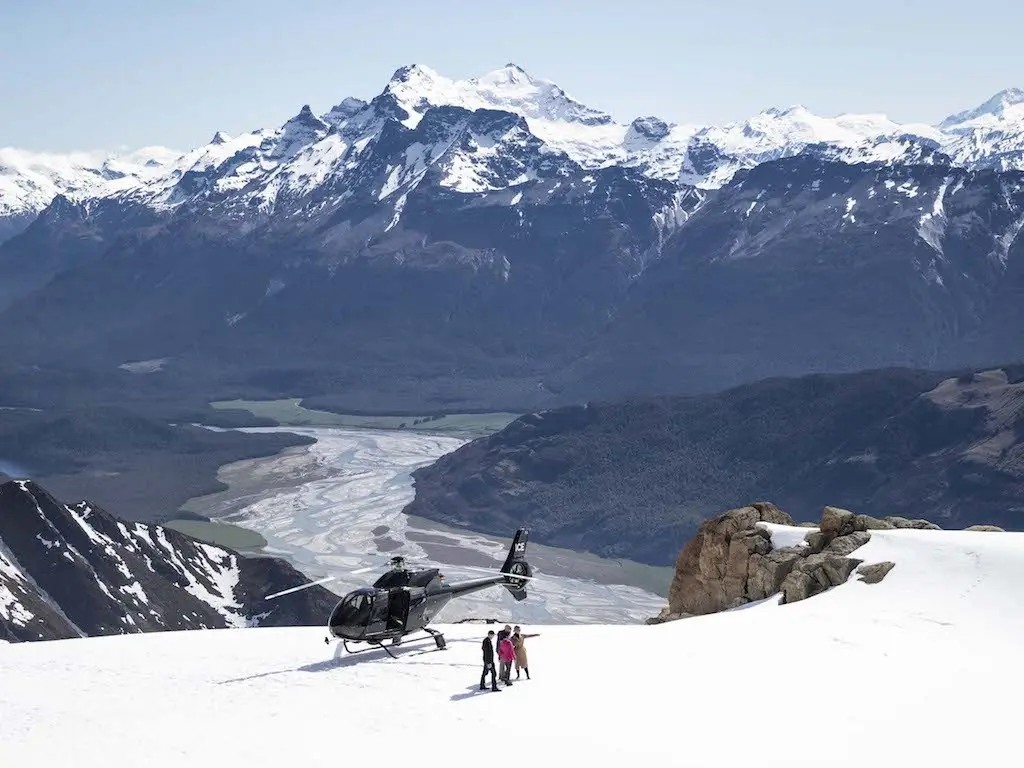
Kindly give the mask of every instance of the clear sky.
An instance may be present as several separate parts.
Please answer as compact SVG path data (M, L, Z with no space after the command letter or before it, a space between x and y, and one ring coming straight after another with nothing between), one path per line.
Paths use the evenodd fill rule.
M206 142L218 128L233 133L281 123L307 102L320 113L347 96L373 97L398 66L420 62L450 77L471 77L514 61L535 76L554 81L579 100L624 121L650 113L675 122L722 122L744 118L766 107L803 104L817 113L882 112L900 121L936 122L949 113L977 105L1002 88L1024 85L1024 3L1019 0L703 0L471 0L384 0L208 0L0 0L0 144L40 150L121 149L158 144L184 149Z

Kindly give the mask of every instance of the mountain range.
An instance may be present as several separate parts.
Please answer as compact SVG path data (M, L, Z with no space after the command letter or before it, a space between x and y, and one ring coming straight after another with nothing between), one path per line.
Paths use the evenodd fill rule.
M281 126L235 136L217 133L209 144L178 156L154 149L64 173L33 172L49 184L25 182L21 164L4 161L0 199L8 233L28 224L0 248L0 353L22 365L85 369L127 387L145 370L151 386L177 392L338 398L357 408L531 408L591 398L713 390L769 376L899 365L936 368L1004 362L1024 356L1021 313L1024 279L1018 243L1024 217L1024 92L1012 88L935 126L899 124L879 115L816 116L801 107L769 110L725 127L676 125L649 116L624 124L573 99L557 86L509 65L479 78L455 82L421 66L402 67L370 102L348 97L320 116L306 106Z
M694 536L702 519L753 498L779 499L794 519L813 522L828 503L868 515L922 518L946 528L990 523L1019 531L1024 521L1024 370L1017 366L954 375L896 369L766 380L711 395L666 397L571 406L525 415L494 435L477 439L414 473L416 494L405 512L477 531L497 533L514 524L526 524L539 542L659 565L672 563L680 542Z
M183 629L318 624L325 620L338 598L321 587L314 587L269 603L263 596L307 581L304 576L279 558L245 557L225 548L207 544L162 526L122 521L90 503L62 504L32 481L10 481L0 485L0 640L19 641Z
M547 153L562 153L584 168L634 167L650 177L711 190L725 185L739 170L815 148L847 162L917 161L934 152L955 166L974 169L1024 170L1024 89L1008 88L976 107L949 116L938 124L898 123L881 114L816 115L802 105L767 109L746 120L720 125L674 124L654 116L639 117L628 124L618 123L608 114L578 103L553 83L535 78L512 64L470 80L451 80L422 65L397 69L383 92L370 103L350 96L320 116L306 106L283 126L232 136L218 130L207 145L182 153L158 146L106 157L99 153L47 154L7 148L0 150L0 218L37 215L59 194L75 200L128 196L144 200L155 207L175 207L193 195L181 182L186 175L203 175L235 159L216 176L220 192L238 191L256 181L268 206L281 188L308 191L331 175L333 182L354 164L336 162L344 155L359 155L389 117L412 130L429 110L440 107L503 112L519 116ZM488 177L484 155L501 154L501 147L475 147L478 163L463 157L448 165L445 186L461 193L521 185L526 178ZM440 157L439 148L423 146L424 154L389 176L380 197L401 189Z

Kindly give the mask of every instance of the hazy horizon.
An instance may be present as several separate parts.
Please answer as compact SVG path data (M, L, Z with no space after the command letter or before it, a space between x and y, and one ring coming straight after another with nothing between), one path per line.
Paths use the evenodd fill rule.
M470 13L466 4L443 0L405 8L312 0L291 5L286 13L268 0L228 1L211 8L192 0L159 7L117 0L87 5L57 1L0 9L0 63L6 75L0 83L0 145L38 151L124 151L157 144L183 150L206 143L218 129L232 134L280 124L307 103L320 114L349 95L369 100L380 92L395 69L415 62L456 80L478 76L514 61L535 77L557 83L572 97L623 122L649 114L676 123L718 124L741 120L766 109L801 104L817 114L882 113L899 122L939 123L947 115L979 105L1002 89L1024 85L1024 56L1013 38L1024 21L1024 8L1010 2L973 3L931 2L925 15L910 4L864 0L855 14L786 0L770 4L740 0L714 5L655 0L630 6L628 13L607 0L555 3L524 2Z

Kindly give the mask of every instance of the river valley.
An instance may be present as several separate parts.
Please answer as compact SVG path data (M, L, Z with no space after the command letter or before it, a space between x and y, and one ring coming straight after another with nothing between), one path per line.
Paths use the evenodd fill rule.
M337 577L326 586L339 594L377 578L374 574L352 575L351 571L370 566L385 571L389 557L401 553L415 567L441 567L449 581L479 577L479 572L464 568L501 567L513 530L506 540L448 527L401 513L414 494L410 472L461 446L469 437L406 429L293 426L244 428L246 432L286 431L314 437L315 444L289 449L273 457L244 460L223 466L217 476L229 489L190 500L182 509L258 533L266 542L261 552L285 557L310 578ZM517 604L504 590L497 588L453 601L443 612L444 622L470 618L495 618L513 623L635 623L654 615L663 607L671 570L530 543L528 557L538 579L529 586L530 598Z

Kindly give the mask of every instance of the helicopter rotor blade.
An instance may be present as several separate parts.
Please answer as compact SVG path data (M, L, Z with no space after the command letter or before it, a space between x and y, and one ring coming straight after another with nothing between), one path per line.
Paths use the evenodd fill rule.
M269 600L316 586L321 585L336 579L338 576L332 576L295 587L284 590L265 596L264 600Z
M473 571L487 573L496 577L509 577L518 580L540 580L536 576L522 576L517 574L503 573L496 567L492 569L470 566L454 566L450 569L455 571L462 570Z
M357 575L373 571L380 570L380 566L370 566L334 575L296 587L278 592L267 596L264 599L268 600L315 586L317 586L348 575Z

